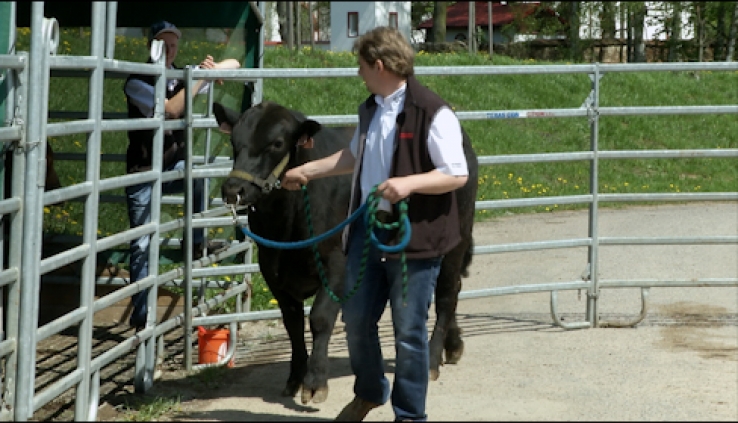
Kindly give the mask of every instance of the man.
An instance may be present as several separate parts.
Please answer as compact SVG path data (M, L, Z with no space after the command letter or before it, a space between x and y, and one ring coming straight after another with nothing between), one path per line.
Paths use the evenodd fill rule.
M151 75L130 75L124 86L129 118L153 118L155 101L155 77ZM126 162L127 173L151 170L154 130L135 130L128 132L129 143L127 151ZM134 228L150 222L152 183L146 183L125 187L130 227ZM181 170L185 169L186 137L184 130L165 131L162 171ZM176 57L181 33L174 25L166 21L161 21L151 25L147 47L149 51L153 40L163 40L166 57L165 61L167 69L178 68L173 64ZM150 235L146 235L131 241L130 256L130 274L132 283L148 276ZM186 99L184 81L176 80L167 80L166 99L164 104L165 118L170 119L181 118L185 110ZM129 320L130 324L140 330L146 323L148 289L132 296L133 310ZM221 246L204 244L204 228L193 230L193 258L200 259L205 248L212 250ZM231 58L218 63L214 62L212 56L208 55L198 66L205 69L238 69L241 63ZM193 212L203 211L204 185L203 179L194 179ZM184 181L180 179L162 184L162 193L167 194L184 191ZM199 80L194 83L193 92L197 94L207 92L211 83L204 80ZM147 63L154 63L150 57Z
M348 147L332 155L289 170L282 179L282 186L293 191L315 178L354 172L350 214L366 201L371 189L376 186L376 195L381 196L376 217L384 220L400 200L408 199L408 217L411 224L412 236L405 250L407 261L407 292L404 298L402 265L396 254L384 253L373 246L368 253L363 281L357 292L343 304L342 312L352 369L356 377L354 387L355 399L342 410L336 420L361 421L369 411L391 400L396 420L422 421L427 419L426 406L429 366L428 336L426 327L429 309L442 259L460 240L458 213L454 191L467 183L468 171L462 145L462 133L458 119L444 100L417 81L414 76L414 50L400 31L390 27L378 27L360 37L353 46L358 55L359 73L371 95L359 108L359 124ZM366 232L364 219L358 218L344 233L344 247L348 257L344 292L350 292L357 282ZM377 326L388 300L391 308L395 337L396 362L394 383L391 391L385 374ZM375 231L378 239L386 245L393 233L385 230Z

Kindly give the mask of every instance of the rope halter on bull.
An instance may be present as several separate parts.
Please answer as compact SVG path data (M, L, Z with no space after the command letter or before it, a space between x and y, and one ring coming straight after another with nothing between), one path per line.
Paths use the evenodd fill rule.
M278 176L284 171L289 161L289 155L286 155L276 166L266 179L262 179L242 170L234 169L229 173L229 177L233 177L245 180L254 184L261 188L264 193L269 193L274 188L278 189L281 188L281 183Z
M303 184L302 189L305 208L305 213L310 239L294 242L281 242L266 239L255 234L244 226L240 226L243 233L254 240L257 244L277 249L298 249L312 246L316 266L323 286L330 298L334 301L342 304L349 300L358 290L363 281L369 250L372 242L380 251L391 253L401 253L403 284L403 305L406 301L407 285L407 270L406 257L404 251L409 242L411 234L410 224L407 215L407 198L398 202L399 218L396 222L383 223L376 219L377 208L381 197L376 195L377 185L372 188L365 203L346 219L335 227L318 236L314 236L310 203L307 187ZM317 245L318 243L335 235L363 214L365 218L366 232L358 279L351 291L342 299L329 287ZM290 155L287 155L271 173L267 179L261 179L241 170L232 170L229 176L239 178L253 183L261 188L266 194L274 188L281 188L278 177L286 166ZM384 229L399 229L400 242L394 246L384 245L376 237L373 228ZM238 225L236 205L230 204L234 220L234 224Z

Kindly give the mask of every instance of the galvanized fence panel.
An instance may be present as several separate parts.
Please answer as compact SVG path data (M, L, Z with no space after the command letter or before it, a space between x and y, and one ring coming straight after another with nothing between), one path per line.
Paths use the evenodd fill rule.
M25 157L20 151L25 139L25 133L22 129L22 124L27 114L26 105L16 100L20 98L27 98L28 76L25 66L28 61L28 55L24 53L16 55L3 55L0 62L6 71L4 76L7 90L5 125L1 134L3 156L12 155L11 161L12 171L3 165L3 178L11 177L10 192L5 192L6 185L3 180L3 197L0 201L0 212L2 216L0 223L0 238L3 242L0 246L0 360L4 366L4 371L0 379L0 420L9 420L13 418L11 410L16 400L15 385L17 379L20 302L20 291L21 247L23 236L23 215L21 211L24 185ZM14 249L8 243L12 240L19 240ZM4 262L7 248L7 263Z
M281 317L278 310L251 312L242 310L241 296L250 294L250 280L231 285L226 291L212 299L194 304L193 288L211 285L202 279L230 275L249 275L259 271L258 263L206 268L211 263L242 252L250 259L251 242L235 244L225 252L194 262L187 253L183 266L160 274L154 265L148 277L95 300L94 296L96 255L147 233L160 242L151 243L150 263L159 263L159 245L169 242L162 234L179 229L190 235L195 228L220 227L236 223L221 200L212 200L213 208L195 215L190 203L193 178L225 178L232 164L228 157L195 158L189 150L187 171L163 173L159 164L148 172L100 179L100 145L103 132L147 128L156 130L154 163L159 163L164 129L184 129L191 140L193 129L215 129L217 125L213 116L193 114L190 100L185 118L165 122L163 116L164 76L184 78L189 90L196 79L219 79L260 82L270 78L357 77L355 68L303 69L167 70L160 64L142 64L115 60L110 28L114 28L115 2L97 3L93 6L92 53L90 57L53 55L55 20L43 18L43 3L33 3L31 55L0 56L0 67L14 70L23 81L19 87L34 87L25 97L28 106L14 107L11 122L26 117L25 127L14 124L0 130L0 140L20 143L24 147L21 163L14 167L14 192L19 194L0 201L0 211L13 217L11 233L22 234L23 243L11 243L9 266L0 272L0 284L19 305L15 320L8 318L5 337L0 339L0 357L7 357L2 406L14 420L28 420L34 412L70 388L76 388L75 420L94 420L98 403L101 370L135 349L137 355L134 384L139 392L151 387L157 359L161 359L163 335L176 329L185 331L185 364L192 370L192 334L194 326L228 324ZM608 194L597 192L597 167L600 161L651 158L738 157L738 149L710 149L659 151L601 151L598 147L598 121L601 116L687 114L738 114L738 105L638 107L599 107L598 98L601 74L619 72L708 71L737 71L738 63L673 63L662 64L417 67L417 75L504 75L588 74L592 82L591 94L580 109L494 110L458 112L460 120L551 118L587 119L590 125L590 151L483 156L479 158L480 165L574 161L590 162L591 175L590 194L536 198L477 201L476 210L563 204L588 204L591 211L586 238L475 246L474 254L493 254L518 251L587 247L588 272L582 280L491 288L461 292L460 299L550 291L552 317L558 325L569 329L617 324L599 321L597 310L598 294L601 288L642 287L643 313L627 324L635 324L643 318L649 286L738 286L738 279L727 278L673 281L647 280L600 280L597 274L598 248L603 245L674 244L737 244L738 237L732 235L696 237L600 237L597 233L597 212L600 202L665 201L738 201L738 193ZM184 287L186 298L185 312L165 321L156 322L156 308L150 306L148 327L95 357L91 349L94 314L149 287L149 304L156 304L156 288L168 284ZM153 119L134 119L102 113L102 85L106 72L122 74L139 73L156 76L159 106ZM144 182L154 182L151 224L101 238L97 236L97 211L100 201L122 202L120 198L106 197L105 192ZM86 160L86 181L45 194L38 180L47 136L86 133L88 148L86 155L60 154L66 159ZM46 274L76 260L84 262L80 283L80 307L39 328L36 319L39 285ZM48 203L83 200L86 222L77 246L43 259L39 256L42 228L41 208ZM34 383L36 372L35 349L39 342L79 324L77 366L39 392ZM68 113L56 116L79 117L78 121L49 124L47 118L49 77L83 76L90 79L89 111L83 114ZM565 324L557 315L557 291L587 290L586 321ZM184 197L160 196L161 182L182 178L189 188ZM239 312L226 315L204 316L209 309L235 296ZM161 204L183 204L185 217L161 223ZM310 116L323 124L357 124L357 115ZM124 160L120 155L101 160ZM233 339L225 363L233 353ZM239 218L237 224L247 224L246 218ZM30 183L17 183L23 177Z

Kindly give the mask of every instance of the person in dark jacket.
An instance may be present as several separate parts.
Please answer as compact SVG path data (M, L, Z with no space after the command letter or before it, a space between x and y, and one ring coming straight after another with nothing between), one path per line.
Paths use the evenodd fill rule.
M154 116L155 96L155 79L153 75L130 75L123 87L126 96L129 118L150 118ZM153 144L154 130L133 130L128 132L129 143L126 158L126 169L129 174L152 169ZM147 182L125 187L130 227L134 228L150 222L152 183ZM181 170L185 169L186 139L184 130L167 130L164 135L164 145L162 171ZM176 26L166 21L160 21L150 27L148 45L149 50L154 39L163 40L166 57L166 68L178 68L173 64L178 52L179 40L182 34ZM148 276L150 235L146 235L130 241L130 266L131 284ZM166 99L164 106L165 119L180 119L184 113L186 100L184 81L178 80L167 80ZM140 329L146 325L148 289L133 295L132 300L133 309L129 321L130 325ZM212 56L208 55L198 66L205 69L238 69L241 63L234 59L227 59L221 62L215 62ZM219 247L204 243L204 228L193 230L193 258L200 259L205 248L211 249ZM193 210L196 214L204 209L204 181L196 178L193 183ZM183 192L185 182L181 179L162 183L162 194ZM210 87L210 81L198 80L193 85L193 94L206 93ZM150 57L147 63L154 63Z
M426 400L429 375L429 358L427 324L429 310L443 256L460 241L458 212L454 190L464 186L468 178L468 169L462 145L462 133L459 120L446 102L433 92L419 83L414 76L414 50L400 31L391 27L378 27L361 36L353 45L358 57L359 73L371 95L359 107L359 124L348 147L328 157L303 164L286 172L282 179L282 186L293 191L313 179L354 172L349 213L365 203L373 186L380 197L375 218L385 221L397 220L397 203L408 198L407 214L411 225L411 238L405 250L407 261L407 293L403 293L404 286L402 265L396 253L386 253L372 245L366 260L363 281L357 292L343 304L342 311L352 369L356 377L354 385L355 398L341 411L336 421L361 421L369 411L391 400L396 420L423 421L427 419ZM348 258L344 294L352 291L359 275L366 229L364 218L357 218L344 233L344 247ZM377 325L389 300L394 330L396 358L394 383L391 389L385 375ZM379 241L388 244L393 235L392 230L374 229Z

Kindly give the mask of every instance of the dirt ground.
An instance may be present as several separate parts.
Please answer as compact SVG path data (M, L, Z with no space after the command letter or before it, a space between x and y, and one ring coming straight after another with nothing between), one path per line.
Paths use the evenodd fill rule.
M700 288L651 288L648 293L648 317L634 328L603 328L564 330L552 324L549 293L521 294L462 300L457 310L466 350L459 364L442 366L440 380L430 383L427 409L429 420L462 421L505 420L713 420L738 421L738 287L704 287ZM183 371L167 371L144 397L180 397L180 405L160 419L172 421L331 421L353 396L351 375L342 327L339 322L330 345L330 393L325 403L303 405L298 398L280 397L289 369L289 342L279 320L250 323L240 333L235 368L216 369L207 376L185 375ZM600 250L599 280L639 279L676 280L738 277L738 245L603 246ZM684 205L647 206L600 210L599 233L600 237L738 235L738 202L722 202ZM577 248L480 255L474 255L470 277L464 280L464 291L493 287L579 280L587 262L587 248ZM475 241L478 246L528 241L587 238L587 211L507 216L475 225ZM603 321L627 320L641 312L640 290L635 288L601 289L599 312ZM584 320L586 292L561 291L557 308L566 322ZM389 316L386 312L380 327L389 380L393 374L394 354ZM117 399L101 405L98 420L120 419L120 404L137 396ZM370 412L367 421L386 421L394 419L390 403Z

